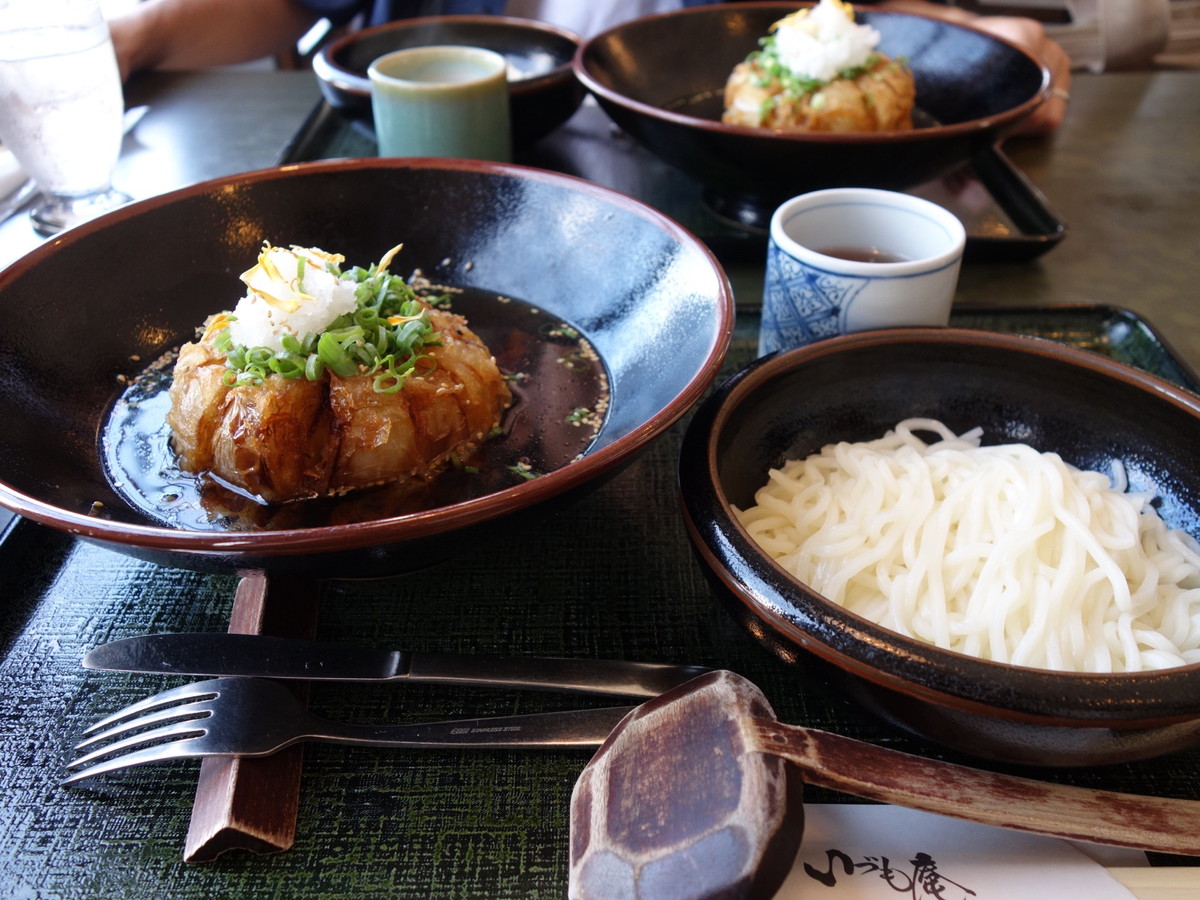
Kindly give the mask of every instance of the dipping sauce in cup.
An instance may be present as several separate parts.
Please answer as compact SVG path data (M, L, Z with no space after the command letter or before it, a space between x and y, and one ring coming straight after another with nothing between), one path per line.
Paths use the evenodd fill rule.
M907 194L874 189L838 188L803 194L781 204L771 219L758 354L762 355L846 333L887 327L947 325L965 244L965 230L957 217L939 205Z

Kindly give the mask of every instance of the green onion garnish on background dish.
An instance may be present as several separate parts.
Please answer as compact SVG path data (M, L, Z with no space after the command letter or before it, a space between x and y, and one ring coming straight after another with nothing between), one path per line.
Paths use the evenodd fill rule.
M831 82L798 75L785 65L778 55L774 34L760 39L762 49L751 54L748 59L757 63L763 74L755 82L758 87L768 87L777 81L783 94L791 99L797 99L818 90ZM862 65L846 68L838 73L837 79L853 80L872 69L879 62L880 54L872 53Z

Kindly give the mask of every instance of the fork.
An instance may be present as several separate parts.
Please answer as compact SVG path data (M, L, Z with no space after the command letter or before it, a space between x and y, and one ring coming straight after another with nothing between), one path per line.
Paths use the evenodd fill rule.
M126 707L90 726L75 751L90 750L66 765L75 771L61 783L67 785L98 775L149 763L210 756L267 756L301 741L310 741L380 747L467 747L486 748L553 747L598 747L622 718L635 707L614 707L385 726L336 723L310 713L287 687L264 678L226 677L197 682L170 689Z

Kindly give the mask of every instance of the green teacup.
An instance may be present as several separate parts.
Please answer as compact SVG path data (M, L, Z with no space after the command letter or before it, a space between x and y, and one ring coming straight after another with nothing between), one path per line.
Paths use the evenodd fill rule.
M426 46L397 51L380 57L369 66L374 121L380 156L428 156L508 161L511 156L507 62L501 54L480 48L460 46Z

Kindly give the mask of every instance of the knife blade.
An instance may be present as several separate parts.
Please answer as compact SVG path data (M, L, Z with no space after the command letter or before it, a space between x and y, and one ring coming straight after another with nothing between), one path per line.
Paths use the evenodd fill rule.
M411 652L272 636L223 633L166 633L124 638L96 647L83 657L84 668L149 673L216 676L251 676L284 679L443 683L641 697L654 697L709 670L698 666L610 660L546 657L519 657Z

